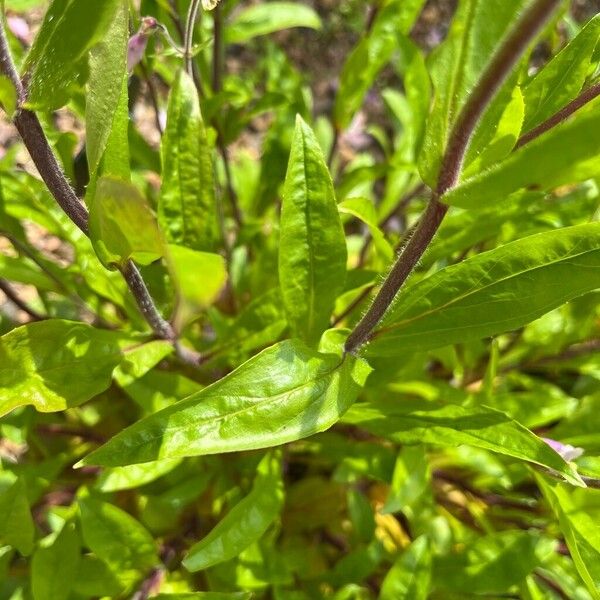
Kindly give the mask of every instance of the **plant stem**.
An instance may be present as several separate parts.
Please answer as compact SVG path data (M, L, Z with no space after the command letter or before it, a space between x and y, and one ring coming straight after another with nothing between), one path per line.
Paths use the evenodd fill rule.
M354 352L371 338L373 331L388 310L398 292L433 239L449 208L439 200L445 192L456 185L471 138L482 115L517 62L562 0L535 0L504 39L484 71L460 112L452 128L441 164L436 190L416 230L395 263L368 311L350 334L345 345L346 352Z
M194 30L200 6L200 0L192 0L189 7L186 23L184 39L184 57L186 70L191 77L194 77L193 60L193 38Z
M0 279L0 289L11 302L18 308L24 312L34 321L41 321L46 319L47 317L38 312L21 299L9 283L5 279Z
M7 42L3 21L0 21L0 69L10 80L14 86L19 100L19 106L13 119L16 127L40 175L57 202L70 219L85 235L89 235L88 224L89 216L86 208L80 201L64 175L50 146L37 116L32 112L21 107L26 99L26 91L15 67ZM161 338L173 342L178 347L172 327L160 314L139 271L132 261L128 261L121 271L131 292L135 299L142 314L156 335ZM188 352L181 359L188 360Z
M556 126L562 123L577 111L600 95L600 82L597 82L582 92L573 100L545 121L535 127L520 137L514 149L520 148Z

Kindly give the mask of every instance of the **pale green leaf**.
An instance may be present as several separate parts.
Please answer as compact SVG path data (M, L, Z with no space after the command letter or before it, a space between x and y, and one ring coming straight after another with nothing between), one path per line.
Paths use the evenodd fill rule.
M321 23L319 16L312 8L298 3L290 2L271 2L267 3L255 4L238 11L225 29L226 42L237 44L244 43L258 36L265 35L288 28L301 27L316 29L320 29Z
M158 208L159 222L169 242L196 250L212 250L215 243L217 227L217 212L211 154L212 150L208 143L197 91L193 81L184 71L180 71L177 75L170 93L166 132L162 144L163 178Z
M365 362L350 356L344 358L330 354L320 354L309 349L301 342L293 340L280 343L261 352L227 376L201 391L142 420L118 434L106 444L85 458L80 464L101 464L105 466L115 466L147 462L167 458L202 455L270 447L303 438L331 427L354 401L370 370Z
M96 486L101 492L111 492L137 488L152 482L172 471L181 463L181 459L169 459L137 465L131 465L123 467L117 467L103 471L98 480Z
M68 101L69 89L76 83L80 63L92 47L101 40L119 7L123 5L123 0L104 0L100 2L89 2L89 0L54 0L47 11L43 24L26 59L25 72L29 82L27 105L32 108L50 110L58 108Z
M5 414L19 406L32 405L40 412L51 412L60 411L81 404L109 387L113 370L123 359L127 338L118 332L96 329L86 324L60 320L49 320L18 327L0 338L0 415Z
M333 185L318 142L309 126L298 115L285 184L281 217L281 234L279 248L279 275L283 301L291 327L295 334L311 343L316 342L321 334L327 327L337 296L342 290L345 281L347 256L346 243L336 203Z
M112 177L102 177L98 181L95 195L90 210L90 235L99 258L106 266L123 265L131 259L142 264L150 264L165 254L165 246L155 217L146 200L133 185L123 180Z

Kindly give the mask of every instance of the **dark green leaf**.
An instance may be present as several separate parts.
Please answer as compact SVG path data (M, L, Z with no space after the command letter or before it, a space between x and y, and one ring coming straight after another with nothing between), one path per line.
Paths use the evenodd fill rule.
M379 600L427 600L429 594L431 578L431 564L432 558L427 537L422 536L414 540L411 544L401 555L387 574L382 584Z
M281 456L277 453L268 453L257 467L257 474L251 492L237 504L230 511L208 535L190 549L182 562L188 571L199 571L237 556L246 548L261 537L270 525L279 515L283 504L284 492L281 476Z
M72 523L66 523L58 534L52 538L50 543L42 542L41 547L34 554L31 567L32 592L34 600L66 600L70 595L72 586L77 575L80 557L80 544L79 537Z
M14 547L23 555L30 555L33 549L34 533L34 525L30 510L27 494L23 481L19 478L8 488L0 491L0 540Z
M600 287L600 223L591 223L527 237L491 251L483 253L440 271L420 282L405 289L377 329L366 351L367 355L393 356L405 350L424 350L486 337L521 327L571 299Z
M538 437L524 427L501 412L484 407L468 408L457 405L444 405L436 402L403 400L399 402L360 403L351 408L343 418L344 422L359 426L374 434L402 444L412 444L425 443L437 445L456 446L464 444L489 450L549 468L558 472L568 481L576 485L581 485L581 481L576 473L563 459Z

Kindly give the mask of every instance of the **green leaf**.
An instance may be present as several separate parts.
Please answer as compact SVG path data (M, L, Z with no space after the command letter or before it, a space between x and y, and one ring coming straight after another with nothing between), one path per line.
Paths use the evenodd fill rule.
M427 537L422 536L414 540L398 559L387 574L382 584L379 600L427 600L431 581L431 568L432 560Z
M470 594L493 595L508 592L512 586L519 584L529 574L555 551L555 542L539 535L540 534L521 531L506 531L481 537L465 547L459 548L457 552L437 559L434 564L434 578L437 587L457 593Z
M225 38L227 43L242 44L258 36L265 35L288 28L303 27L314 29L321 29L321 22L317 13L310 7L291 2L270 2L266 4L257 4L244 8L237 13L225 29Z
M392 247L386 239L383 233L379 228L377 221L377 217L375 208L372 202L364 198L349 198L338 204L338 210L343 213L352 215L364 222L368 227L375 246L382 256L390 262L394 256L394 251Z
M0 338L0 416L20 406L33 405L39 412L51 412L60 411L81 404L109 387L113 370L123 359L123 347L128 339L117 332L96 329L86 324L60 320L48 320L26 325L15 329Z
M93 555L85 555L80 558L77 576L73 582L73 592L87 597L117 597L123 590L123 586L111 571L106 563Z
M550 482L537 475L537 482L545 497L559 521L561 531L564 537L571 556L580 576L594 600L600 600L600 529L595 519L576 503L571 493L566 486L554 482Z
M336 127L341 130L346 129L361 106L368 91L374 84L378 74L391 59L399 44L399 36L408 35L424 3L424 0L386 0L379 11L370 31L359 43L349 55L342 69L339 88L336 96L334 108L334 119Z
M450 131L470 92L476 84L501 40L515 20L517 14L526 4L527 0L515 0L509 3L504 0L462 0L453 19L451 30L445 41L430 55L429 68L435 92L431 113L428 119L423 152L420 158L420 168L423 180L431 186L435 186L440 162L444 153ZM499 104L500 115L506 103L502 93L497 98L488 109L488 113L495 113ZM486 129L493 131L492 126Z
M160 563L153 538L143 526L130 515L114 505L87 497L79 500L81 519L82 533L85 544L99 558L106 562L111 570L125 586L129 586Z
M600 14L589 21L577 36L559 53L550 60L523 89L526 111L524 126L524 132L531 130L557 112L578 95L582 88L590 71L593 55L600 36Z
M105 470L98 479L96 486L101 492L111 492L137 488L152 482L172 471L181 463L181 459L169 459L137 465L132 465Z
M508 158L483 172L462 182L443 196L442 201L448 204L465 208L484 208L517 190L527 187L548 190L563 184L580 182L600 173L600 167L597 156L600 152L600 138L594 134L600 124L600 113L597 109L598 103L593 103L590 110L582 110L572 118L510 154Z
M459 264L442 269L428 278L406 288L383 320L366 349L368 356L392 356L407 350L425 350L487 337L521 327L573 298L600 287L600 223L590 223L527 237L470 258Z
M215 243L217 227L217 213L211 152L207 139L196 88L193 81L184 71L180 71L177 75L170 93L167 120L167 127L162 145L163 178L158 210L159 222L169 242L196 250L212 250Z
M91 3L87 0L54 0L48 10L39 33L26 59L25 70L29 81L27 106L32 109L45 110L54 110L65 104L68 99L69 89L76 81L80 63L87 53L102 37L113 20L116 12L123 4L123 0L107 0Z
M249 600L252 598L252 594L244 592L234 592L230 593L220 592L192 592L190 593L162 593L155 596L155 600Z
M10 119L12 117L17 107L18 98L16 90L10 79L4 75L0 75L0 104Z
M350 356L323 355L311 350L299 341L292 340L280 343L261 352L227 376L192 396L142 420L120 433L103 446L85 458L80 464L100 464L106 466L115 466L147 462L161 459L265 448L304 438L331 427L354 401L370 370L365 362Z
M216 301L227 280L227 270L225 260L218 254L197 251L181 246L169 245L169 264L177 296L177 322L180 327L199 315L201 311L205 309Z
M92 177L96 173L110 136L121 97L124 92L123 81L127 73L128 11L127 3L119 2L114 18L110 24L102 42L91 51L90 58L90 76L88 81L86 103L86 145L88 165Z
M447 446L456 446L464 444L488 450L552 469L559 473L568 481L576 485L582 485L577 473L554 451L545 442L521 425L503 413L483 406L471 408L419 400L404 400L400 403L393 401L381 401L367 404L361 403L354 406L343 416L343 422L359 426L374 434L401 444L417 444L424 443Z
M90 210L90 235L97 254L105 266L124 265L130 258L141 264L150 264L165 254L165 246L155 217L146 200L133 185L123 180L112 177L101 177L98 181L95 195Z
M66 600L70 595L74 581L78 574L80 555L80 544L79 537L73 524L66 523L57 536L52 536L52 543L42 545L34 554L31 566L31 579L32 591L34 600Z
M342 290L345 281L347 253L345 238L337 208L333 185L318 142L309 126L298 115L284 189L281 219L281 233L279 249L279 276L283 299L289 322L295 334L311 343L316 342L321 334L327 327L337 296Z
M206 537L192 547L183 560L183 564L188 571L199 571L238 556L242 551L260 538L275 519L279 516L284 501L284 488L281 476L281 457L279 453L268 453L261 461L257 469L257 474L251 492L231 509L230 511Z
M8 488L0 492L0 540L14 547L24 556L32 554L34 539L34 525L23 480L19 478Z

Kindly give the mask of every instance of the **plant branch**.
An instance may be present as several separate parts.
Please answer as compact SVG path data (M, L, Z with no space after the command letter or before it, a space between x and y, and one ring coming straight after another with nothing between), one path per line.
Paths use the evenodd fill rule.
M40 175L55 199L70 219L85 235L89 235L88 224L89 217L86 207L82 204L67 180L50 146L37 116L32 112L21 107L26 99L26 91L16 69L9 49L4 27L4 23L0 21L0 70L8 77L15 87L19 101L19 106L13 118L16 127ZM171 325L162 318L137 267L129 260L121 271L143 315L155 334L161 338L175 343L176 337ZM179 358L188 361L187 353Z
M18 308L23 311L34 321L41 321L46 319L47 317L38 312L21 299L9 283L5 279L0 279L0 290L4 293L8 300L14 304Z
M516 144L515 149L520 148L556 126L563 122L584 106L599 96L600 96L600 81L599 81L583 91L573 100L545 121L535 127L520 137Z
M184 57L186 70L191 77L194 77L193 60L193 37L195 25L197 19L200 6L200 0L192 0L189 7L186 21L184 39Z
M404 248L386 279L368 311L350 334L345 346L347 352L354 352L371 338L373 330L381 320L392 303L398 292L433 239L448 210L448 206L440 202L440 197L457 183L468 147L477 125L485 110L526 49L558 6L561 0L535 0L504 39L499 48L492 58L459 114L457 119L450 133L448 142L441 164L436 190L414 234Z

